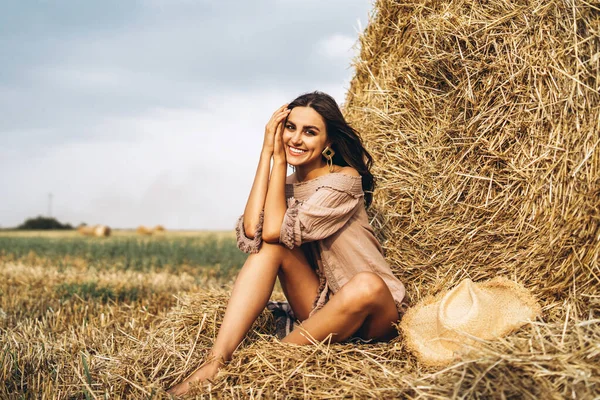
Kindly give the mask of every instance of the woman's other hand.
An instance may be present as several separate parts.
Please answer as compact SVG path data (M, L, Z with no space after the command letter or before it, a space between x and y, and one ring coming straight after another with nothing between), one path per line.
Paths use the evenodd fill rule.
M277 128L274 139L274 147L273 158L274 162L281 162L285 164L287 163L286 155L282 137L285 126L285 120L283 120Z
M271 156L274 152L275 146L275 139L276 133L284 127L285 120L289 114L290 110L287 108L288 104L285 104L279 108L275 111L265 127L265 133L263 145L263 152L269 153Z

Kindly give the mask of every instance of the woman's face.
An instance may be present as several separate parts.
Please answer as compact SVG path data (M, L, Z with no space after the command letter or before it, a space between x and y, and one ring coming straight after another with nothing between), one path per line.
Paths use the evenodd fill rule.
M312 107L294 107L291 111L285 123L285 128L282 136L288 164L296 167L311 168L309 169L322 167L325 163L322 157L321 153L328 144L326 128L324 119Z

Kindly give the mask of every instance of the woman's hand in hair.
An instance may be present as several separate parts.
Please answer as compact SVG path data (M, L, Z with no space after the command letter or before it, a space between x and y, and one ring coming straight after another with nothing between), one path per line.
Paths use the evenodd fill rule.
M291 110L287 109L288 104L285 104L279 108L275 111L265 127L265 133L263 145L263 152L273 155L274 149L275 136L278 130L280 130L284 127L285 121Z

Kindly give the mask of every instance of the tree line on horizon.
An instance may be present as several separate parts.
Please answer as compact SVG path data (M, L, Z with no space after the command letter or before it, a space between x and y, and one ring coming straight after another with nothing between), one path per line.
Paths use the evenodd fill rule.
M38 216L34 218L29 218L15 228L13 229L20 230L71 230L75 228L69 223L64 224L59 221L55 218L51 217ZM83 222L81 225L85 225Z

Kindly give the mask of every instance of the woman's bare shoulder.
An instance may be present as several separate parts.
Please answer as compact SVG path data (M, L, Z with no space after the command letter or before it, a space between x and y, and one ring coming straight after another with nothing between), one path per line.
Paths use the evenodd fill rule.
M360 175L356 169L350 166L346 166L344 167L340 167L340 169L336 172L352 176L360 176Z

